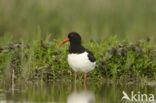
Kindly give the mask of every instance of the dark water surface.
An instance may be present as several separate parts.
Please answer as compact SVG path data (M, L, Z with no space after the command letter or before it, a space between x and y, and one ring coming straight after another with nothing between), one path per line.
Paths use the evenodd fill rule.
M117 84L110 81L104 82L91 81L87 81L87 89L84 89L83 83L81 81L77 81L76 86L78 88L74 88L74 82L68 81L46 82L41 82L43 81L37 82L26 82L28 83L20 82L16 82L13 87L11 84L7 84L5 81L1 81L0 84L0 103L128 103L130 102L123 100L122 102L121 100L123 96L123 90L131 99L131 93L132 91L137 95L136 98L140 95L141 98L141 94L147 94L148 98L150 93L156 96L156 86L154 82L149 83L145 85L132 84L130 85L124 84L120 85L119 83ZM146 102L149 103L156 103L154 102Z

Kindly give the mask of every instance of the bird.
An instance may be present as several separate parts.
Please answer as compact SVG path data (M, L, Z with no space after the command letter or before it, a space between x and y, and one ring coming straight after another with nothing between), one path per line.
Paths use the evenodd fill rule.
M68 36L67 39L66 39L57 46L59 47L67 42L70 42L69 49L69 53L67 58L69 66L72 68L75 73L75 82L77 79L77 72L85 73L84 74L84 85L86 89L86 83L87 73L94 69L96 65L96 60L92 52L87 49L86 48L82 46L82 42L81 37L77 32L71 32L67 34L69 35Z

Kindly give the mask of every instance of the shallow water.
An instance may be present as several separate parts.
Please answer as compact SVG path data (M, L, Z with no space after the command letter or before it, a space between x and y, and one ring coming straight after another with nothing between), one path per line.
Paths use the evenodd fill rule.
M14 86L3 81L2 81L0 85L0 103L122 103L127 103L129 102L125 99L121 101L121 100L123 96L123 90L130 98L132 90L135 94L137 94L136 98L138 99L138 95L145 94L147 94L148 97L150 93L156 96L156 85L150 85L151 83L147 84L149 85L145 85L131 84L132 85L124 84L120 85L109 81L102 82L92 81L87 81L87 85L86 83L87 88L85 90L83 84L81 81L77 81L75 85L74 82L68 81L46 82L41 82L43 81L37 82L38 81L25 83L23 82L16 82ZM156 102L152 102L150 103L154 103Z

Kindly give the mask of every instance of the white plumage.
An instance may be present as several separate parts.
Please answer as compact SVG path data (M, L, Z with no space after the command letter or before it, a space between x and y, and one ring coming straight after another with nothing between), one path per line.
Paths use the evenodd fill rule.
M88 57L88 53L86 52L79 54L72 54L74 53L68 54L68 62L72 69L76 72L80 72L87 73L95 68L96 62L91 62Z

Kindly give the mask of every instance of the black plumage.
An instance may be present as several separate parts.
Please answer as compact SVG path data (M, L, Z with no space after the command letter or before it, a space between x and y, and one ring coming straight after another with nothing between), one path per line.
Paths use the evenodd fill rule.
M75 32L72 32L68 34L68 37L70 40L69 53L80 54L86 52L88 53L88 57L91 62L95 62L96 60L92 52L85 48L81 45L81 38L79 34Z

